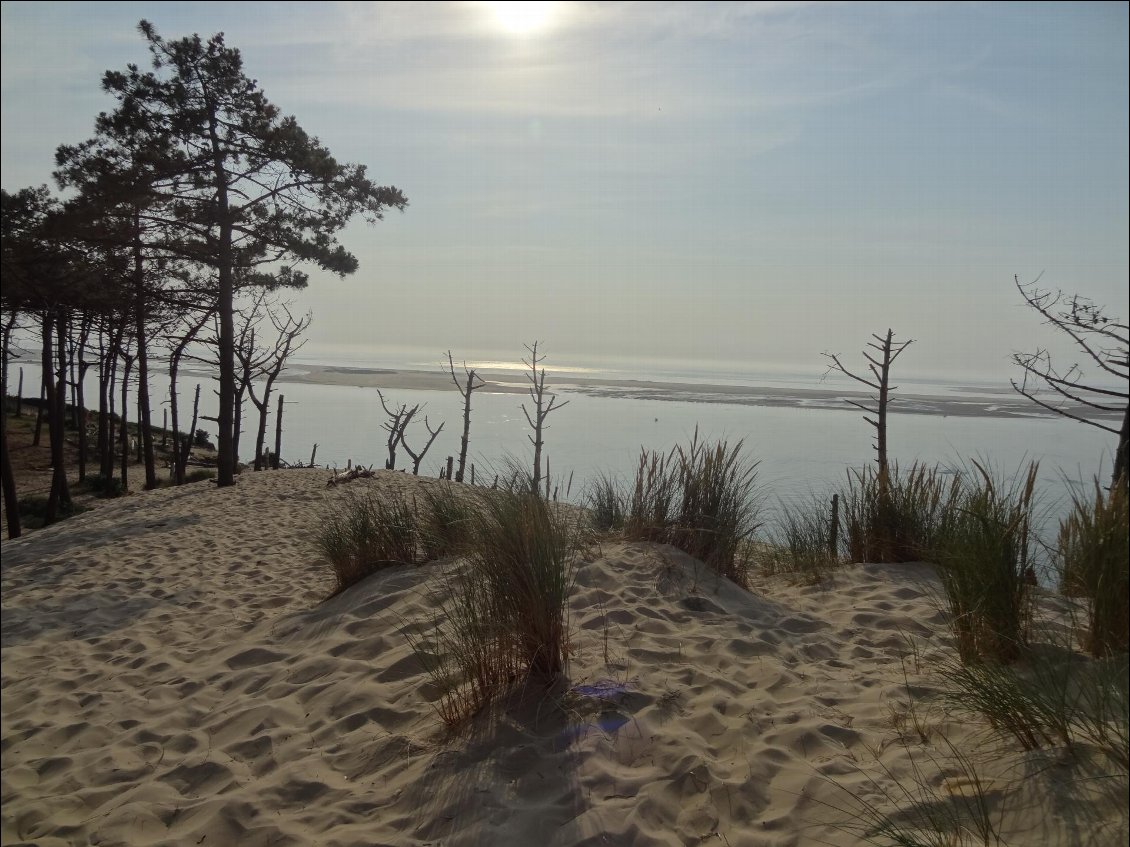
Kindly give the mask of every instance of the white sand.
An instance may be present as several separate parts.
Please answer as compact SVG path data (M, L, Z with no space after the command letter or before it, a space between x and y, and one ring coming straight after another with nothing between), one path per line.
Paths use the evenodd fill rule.
M448 484L387 473L328 491L321 470L245 474L235 489L219 490L207 482L128 497L3 545L2 834L3 844L266 845L777 845L861 843L834 806L858 809L852 794L895 812L883 795L914 788L912 756L941 797L963 790L959 772L932 766L947 759L938 729L972 753L989 779L993 804L1009 795L1001 823L1011 844L1125 844L1125 819L1104 805L1089 819L1045 770L1018 796L1003 789L1044 759L989 741L982 727L926 713L924 719L935 734L926 746L895 728L908 681L920 694L930 690L930 661L950 649L943 617L929 598L936 579L926 566L851 566L822 589L765 580L750 593L716 581L674 548L606 541L580 565L573 603L574 648L569 684L583 689L527 699L453 737L441 725L429 699L436 695L400 631L404 623L435 608L426 588L436 566L389 570L324 603L333 581L310 541L319 513L341 498L368 487ZM918 641L921 666L903 662L907 636Z

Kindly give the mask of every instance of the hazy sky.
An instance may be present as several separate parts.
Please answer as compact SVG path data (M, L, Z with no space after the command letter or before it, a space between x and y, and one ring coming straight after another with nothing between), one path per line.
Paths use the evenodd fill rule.
M98 88L102 71L149 62L136 22L147 17L166 38L223 31L272 101L344 160L365 163L376 181L403 189L411 205L375 227L352 225L342 240L360 258L361 271L345 281L316 273L296 303L314 312L313 344L417 345L464 356L522 350L522 343L539 337L557 361L576 355L747 361L751 370L794 363L822 371L821 350L837 351L853 362L870 334L888 328L919 341L899 362L909 371L1008 377L1010 353L1057 342L1016 294L1012 275L1086 295L1128 317L1128 4L1093 4L595 4L562 2L531 32L513 32L494 7L491 3L265 4L241 3L4 3L2 17L2 183L8 191L50 181L55 146L90 137L95 115L113 104Z

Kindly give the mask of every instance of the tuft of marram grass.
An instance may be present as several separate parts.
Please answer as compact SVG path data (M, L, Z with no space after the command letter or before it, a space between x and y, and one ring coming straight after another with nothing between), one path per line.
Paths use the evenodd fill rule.
M838 555L831 548L831 511L820 498L814 497L807 503L781 504L779 511L780 517L770 534L768 546L759 554L758 559L761 572L767 575L788 575L806 584L815 585L825 581L840 563Z
M1094 500L1075 497L1071 513L1060 523L1058 544L1061 589L1065 595L1086 599L1087 605L1087 623L1084 635L1084 648L1095 657L1127 653L1130 622L1130 504L1125 485L1118 483L1109 491L1104 491L1096 478Z
M844 542L849 560L855 562L896 563L925 560L934 545L934 539L958 496L960 481L956 475L948 476L938 468L915 464L905 473L894 463L886 473L871 467L849 471L848 484L842 495L843 507Z
M325 514L315 532L315 545L331 565L336 581L334 593L343 591L371 574L388 567L407 564L418 564L425 560L419 545L419 528L414 504L403 497L353 494Z
M688 448L677 446L666 455L642 450L627 510L624 530L627 538L668 543L699 559L719 574L744 587L748 586L749 542L758 527L758 505L755 493L757 464L746 461L741 454L742 441L731 447L724 441L713 443L699 442L697 431Z
M464 549L471 534L474 511L473 498L450 485L439 485L426 487L415 502L419 518L419 535L424 557L430 561L457 555Z
M618 480L609 475L601 474L589 486L585 494L585 501L592 515L592 521L594 528L600 531L618 530L623 528L626 520L625 507L626 497Z
M436 710L450 727L462 724L489 703L523 683L549 684L565 672L569 641L567 605L580 538L574 525L557 506L527 492L501 490L476 497L463 563L448 570L441 578L435 592L438 611L432 618L406 630L410 643L441 692Z
M1081 744L1102 750L1125 777L1128 768L1127 729L1129 721L1127 668L1124 660L1107 659L1093 660L1062 646L1046 654L1025 654L1024 661L1006 665L990 662L967 664L956 660L943 662L937 668L944 685L944 698L955 711L979 713L1000 736L1013 738L1026 750L1061 746L1072 752Z
M966 663L985 661L1007 663L1016 659L1029 640L1034 577L1030 550L1037 465L1033 463L1011 483L1000 482L983 465L973 462L977 474L973 482L963 484L953 505L947 509L935 534L932 559L937 562L960 658Z

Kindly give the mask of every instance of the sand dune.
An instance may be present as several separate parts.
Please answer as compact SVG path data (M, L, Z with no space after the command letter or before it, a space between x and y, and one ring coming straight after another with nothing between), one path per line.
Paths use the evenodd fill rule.
M930 658L950 649L943 616L930 599L937 582L928 566L850 566L820 589L765 579L750 593L718 580L671 547L610 541L591 547L578 569L572 606L573 648L569 682L549 692L527 692L456 736L446 732L431 705L436 696L400 629L436 606L428 587L437 566L388 570L323 603L333 581L310 542L320 512L358 489L449 484L388 473L330 490L320 470L245 474L236 488L220 491L206 483L126 497L3 546L3 843L134 845L532 845L665 844L776 845L861 843L850 829L853 796L893 809L884 795L912 782L914 763L945 752L899 733L907 685L928 692ZM1125 843L1124 818L1101 806L1098 819L1080 820L1050 780L1033 777L1002 814L1010 844ZM1029 758L988 744L982 728L937 717L934 724L981 756L994 802ZM930 774L940 797L962 791L959 772ZM908 637L918 645L917 660L905 661Z

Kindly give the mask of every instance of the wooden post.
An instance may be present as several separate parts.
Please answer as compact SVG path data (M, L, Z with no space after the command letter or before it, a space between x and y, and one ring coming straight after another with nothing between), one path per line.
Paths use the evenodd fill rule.
M161 445L162 449L167 448L168 430L168 410L164 408L163 413L162 440Z
M310 458L309 467L315 467L315 458L318 445L316 442L313 446Z
M838 535L839 523L838 518L839 496L837 492L832 498L831 521L829 531L829 551L833 557L837 557L838 545Z
M453 461L453 456L448 456L446 461L446 465L445 478L451 481L452 477Z
M277 470L279 465L281 450L282 422L285 396L280 394L278 400L275 435L275 444L274 457L271 463L271 468Z
M18 392L17 390L15 417L22 417L22 396L24 377L24 372L22 367L20 366L19 371Z
M475 466L476 465L472 464L470 474L470 484L473 485L475 484Z

